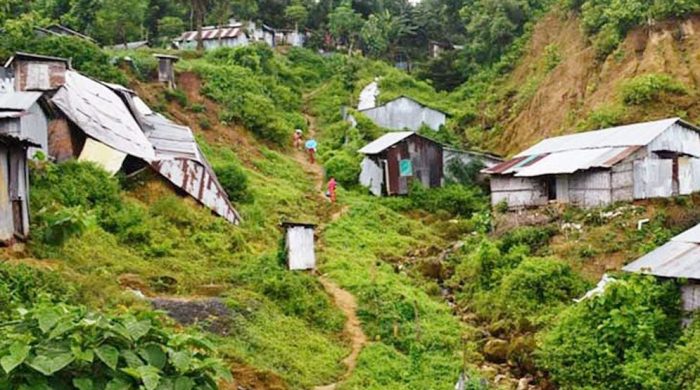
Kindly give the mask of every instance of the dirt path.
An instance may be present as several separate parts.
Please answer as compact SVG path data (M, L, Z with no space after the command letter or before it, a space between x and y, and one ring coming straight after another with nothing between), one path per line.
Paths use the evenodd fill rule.
M342 311L346 318L343 333L350 342L352 352L342 361L347 369L336 383L315 387L314 390L334 390L343 381L350 377L357 364L357 360L362 349L367 342L367 338L362 329L360 320L357 315L357 305L355 297L349 292L343 289L325 276L320 276L319 280L325 290L332 298L336 307ZM319 196L319 201L327 201L324 189L325 179L323 169L319 163L312 164L309 160L305 150L295 150L294 155L295 160L300 163L307 174L314 178ZM308 125L308 129L304 139L316 137L317 127L316 117L304 112ZM334 222L339 219L350 209L346 204L327 217L326 223ZM321 226L320 230L322 235L324 226Z
M352 294L336 285L336 284L322 275L319 279L324 288L333 298L335 304L346 316L346 321L344 329L344 333L351 340L351 352L343 361L347 369L341 378L339 382L333 384L315 387L314 390L334 390L340 382L347 379L353 372L357 364L357 360L362 349L367 342L367 338L362 329L360 321L357 315L357 304L355 298Z

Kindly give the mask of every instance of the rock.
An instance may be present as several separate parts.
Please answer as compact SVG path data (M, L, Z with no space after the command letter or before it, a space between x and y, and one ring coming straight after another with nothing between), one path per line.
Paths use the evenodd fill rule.
M516 390L528 390L530 386L529 385L532 380L532 378L530 377L522 377L518 382L518 384Z
M233 313L223 301L217 298L212 298L195 300L159 297L159 298L150 299L151 303L156 310L163 310L172 318L179 323L183 325L188 326L201 323L207 331L221 335L225 335L229 334L233 319Z
M484 377L490 381L493 381L496 376L497 376L499 372L498 369L492 366L488 365L484 365L480 367L480 374Z
M501 337L507 335L510 331L511 326L510 322L505 320L501 320L492 323L488 325L486 329L489 333L495 337Z
M444 268L443 265L439 260L433 259L426 259L424 260L420 260L417 267L420 273L426 278L434 280L442 280Z
M489 339L486 343L483 349L484 357L489 361L496 363L505 363L507 360L509 345L507 341L500 339Z

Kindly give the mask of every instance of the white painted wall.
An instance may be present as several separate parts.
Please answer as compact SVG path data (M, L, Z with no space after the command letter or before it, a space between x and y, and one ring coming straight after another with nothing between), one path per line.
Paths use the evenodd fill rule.
M286 238L286 244L289 270L310 270L315 268L316 264L314 241L314 229L309 227L299 226L287 227Z

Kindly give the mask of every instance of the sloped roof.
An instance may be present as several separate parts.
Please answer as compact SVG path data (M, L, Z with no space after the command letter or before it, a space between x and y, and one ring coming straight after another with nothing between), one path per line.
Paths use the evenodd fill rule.
M117 94L106 86L74 71L67 71L66 76L66 82L58 91L52 100L65 115L89 136L117 150L143 159L149 162L155 159L154 149L125 104Z
M449 117L451 114L445 111L430 104L425 103L409 96L405 95L400 95L387 101L380 105L376 105L372 107L361 109L357 110L361 112L373 110L379 108L384 107L395 101L402 99L407 99L414 102L419 105L429 109L435 111L439 112Z
M700 281L700 224L671 239L671 241L624 267L623 270L629 272L637 272L662 277L695 279Z
M234 25L224 26L220 28L215 26L209 26L202 28L202 39L206 40L233 38L244 32L242 24L236 24ZM198 32L197 30L184 32L177 40L180 41L196 41Z
M384 135L372 142L368 144L359 150L360 153L367 155L377 154L394 145L415 134L415 132L410 131L408 132L391 132Z
M21 52L17 52L6 62L5 67L8 68L17 60L27 60L40 61L57 62L61 62L65 63L67 67L70 67L70 60L65 58L48 56L29 53Z
M693 129L697 128L683 121L679 118L671 118L661 120L615 127L611 128L556 137L545 139L532 147L516 155L515 157L529 156L537 154L552 153L571 150L596 148L611 147L642 146L649 144L662 133L675 124L680 122L685 126Z
M542 141L517 155L512 159L481 171L490 174L513 174L520 177L531 177L556 174L568 174L593 168L609 168L630 155L640 148L649 144L671 127L679 125L694 130L700 130L696 127L678 118L670 118L656 121L621 126L600 130L549 138Z
M41 98L42 94L41 92L10 92L6 93L0 93L0 110L21 111L27 110Z

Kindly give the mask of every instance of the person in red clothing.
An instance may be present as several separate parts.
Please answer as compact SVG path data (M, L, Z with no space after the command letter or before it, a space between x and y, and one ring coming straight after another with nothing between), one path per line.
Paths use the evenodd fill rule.
M331 203L335 203L336 199L336 189L337 185L336 180L332 177L331 177L328 183L327 190Z

